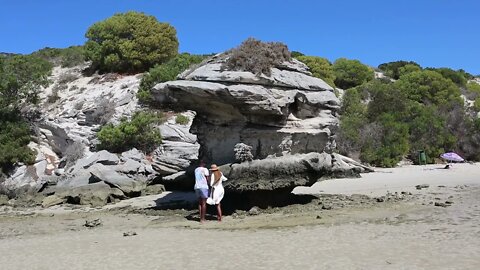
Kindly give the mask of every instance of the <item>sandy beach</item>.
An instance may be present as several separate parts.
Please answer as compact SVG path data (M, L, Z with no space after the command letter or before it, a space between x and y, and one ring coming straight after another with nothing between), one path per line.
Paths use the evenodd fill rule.
M307 204L261 210L256 216L242 211L226 217L222 223L211 220L202 225L188 218L195 211L185 210L140 210L150 205L153 198L137 198L119 205L96 209L68 207L45 209L12 209L6 206L0 208L0 269L480 269L480 164L454 164L450 170L437 169L442 165L412 166L390 169L381 169L356 179L336 179L319 182L311 187L299 187L294 190L298 194L314 194L320 197ZM85 227L85 221L99 218L102 225L92 228ZM124 207L130 203L139 210ZM429 186L421 189L414 186L423 184Z

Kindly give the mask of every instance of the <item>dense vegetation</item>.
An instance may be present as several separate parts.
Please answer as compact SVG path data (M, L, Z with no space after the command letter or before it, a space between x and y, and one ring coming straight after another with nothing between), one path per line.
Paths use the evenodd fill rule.
M174 58L163 64L157 65L150 69L142 78L137 96L142 103L146 104L150 104L151 98L150 90L158 83L175 80L176 76L187 69L192 65L197 64L204 60L207 57L203 55L191 55L187 53L183 53L178 55Z
M340 88L345 89L351 88L362 84L371 80L374 78L374 71L370 68L357 60L351 60L344 58L339 58L334 62L333 67L335 78L334 82L336 86Z
M136 112L130 120L126 119L122 119L118 125L108 124L104 126L97 134L100 141L98 148L107 150L112 152L119 153L134 148L134 147L146 153L152 152L161 142L161 135L158 129L155 125L163 121L163 116L154 113L142 112Z
M12 168L13 164L18 162L29 163L33 162L34 154L27 146L30 140L30 130L29 126L21 116L21 109L30 104L34 104L38 102L39 87L48 85L48 76L51 72L52 66L49 62L35 56L27 55L28 56L17 55L5 57L0 56L0 170L6 172Z
M160 23L154 16L150 16L137 12L118 13L103 21L97 22L88 29L86 33L87 42L85 44L85 51L87 59L92 61L93 68L108 72L142 72L147 70L157 64L163 63L174 57L178 51L178 42L175 28L167 23Z
M62 67L73 67L83 63L86 61L84 47L82 46L72 46L63 49L57 48L52 48L46 47L31 54L43 59L55 65L59 65Z
M396 165L402 158L408 157L418 163L418 154L420 150L426 151L429 163L445 151L456 150L469 159L478 160L480 151L477 150L480 145L479 131L480 121L466 113L461 94L461 86L466 84L467 74L462 71L455 71L444 69L424 69L412 62L401 61L397 63L389 63L380 65L390 76L398 76L398 80L393 82L389 80L373 80L347 90L343 99L341 125L337 140L339 151L344 154L356 157L363 161L374 165L390 167Z

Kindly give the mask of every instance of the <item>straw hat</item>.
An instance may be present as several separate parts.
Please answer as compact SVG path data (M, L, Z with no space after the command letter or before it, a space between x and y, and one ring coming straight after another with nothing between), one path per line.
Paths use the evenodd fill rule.
M218 166L216 164L212 164L210 169L211 171L215 171L219 170Z

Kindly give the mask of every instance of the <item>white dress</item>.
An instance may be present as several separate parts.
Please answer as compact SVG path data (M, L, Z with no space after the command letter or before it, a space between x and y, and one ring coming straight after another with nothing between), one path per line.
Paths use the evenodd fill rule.
M211 205L218 204L220 203L224 196L224 189L222 183L222 182L227 180L227 178L222 174L219 181L213 186L212 186L215 180L215 177L213 173L211 175L210 184L214 189L213 193L213 197L212 195L207 199L207 203Z

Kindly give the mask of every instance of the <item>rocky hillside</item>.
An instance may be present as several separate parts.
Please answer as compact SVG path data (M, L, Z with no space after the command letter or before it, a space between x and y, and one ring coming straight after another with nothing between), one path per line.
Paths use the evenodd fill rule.
M303 63L293 60L272 68L270 75L258 75L245 71L224 70L221 66L229 54L220 54L179 75L178 79L156 85L152 91L156 106L165 109L166 121L158 126L163 138L162 144L154 152L147 155L135 149L118 154L100 151L94 147L99 143L96 135L102 126L108 123L115 123L141 109L136 96L142 75L95 74L85 75L86 65L69 68L54 67L50 86L42 91L42 105L29 112L35 124L37 137L29 146L38 153L34 165L20 165L16 170L2 185L24 201L48 206L66 202L93 205L97 206L125 198L164 191L163 184L169 189L191 189L193 178L189 174L199 158L222 165L229 180L227 191L238 194L248 191L250 197L260 198L257 192L266 191L288 193L296 186L312 184L321 178L356 174L369 169L350 159L331 153L335 146L335 132L338 126L339 101L330 86L320 79L313 77ZM189 120L187 124L177 124L175 118L180 113Z

